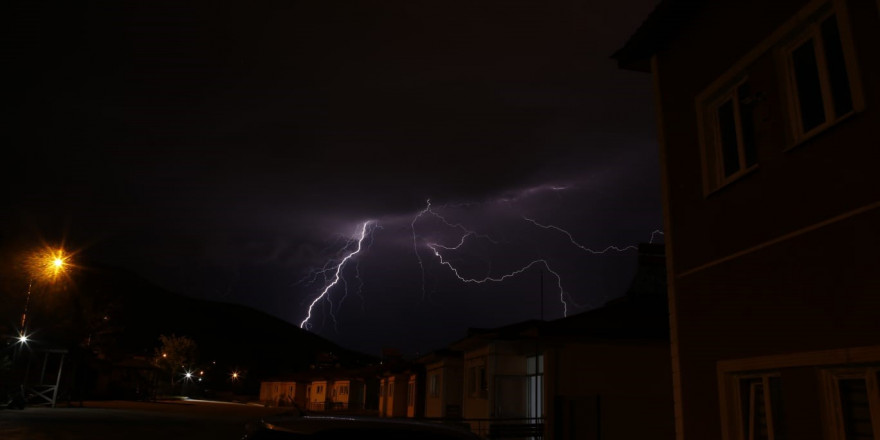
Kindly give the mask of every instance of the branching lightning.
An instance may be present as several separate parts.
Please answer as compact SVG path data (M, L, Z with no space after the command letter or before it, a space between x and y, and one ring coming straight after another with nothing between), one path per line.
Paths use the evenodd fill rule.
M449 260L444 258L440 250L451 251L460 249L469 237L476 237L485 239L494 244L499 243L487 235L479 234L459 223L452 223L443 216L432 209L429 199L425 208L416 215L411 224L413 231L413 245L422 273L423 280L422 289L425 295L424 280L424 266L418 252L417 237L415 230L415 225L418 219L427 213L431 214L442 221L448 227L460 230L463 234L456 245L448 246L433 242L429 242L425 245L430 249L441 265L446 266L459 281L467 283L483 284L489 282L501 282L518 275L537 265L541 265L556 278L560 299L563 309L563 316L567 316L568 304L565 298L566 294L562 286L561 276L551 268L549 262L544 259L533 260L524 266L511 272L498 276L487 275L481 278L467 277L462 275L459 269L452 264Z
M494 273L492 262L487 255L488 266L485 275L468 274L469 270L458 264L456 259L451 257L472 247L477 240L484 240L492 245L490 252L498 253L502 243L485 234L479 233L463 223L451 220L437 209L458 208L464 205L445 205L435 208L428 199L424 208L416 212L409 222L412 242L412 249L419 267L421 278L422 301L427 299L427 260L422 254L427 247L440 266L446 267L458 281L465 284L501 283L518 276L536 267L553 275L563 316L567 316L571 305L581 307L565 289L560 272L552 267L551 260L541 255L527 259L525 263L512 270L508 269L503 273ZM309 302L307 315L300 324L301 328L307 329L312 327L313 310L319 302L325 301L329 308L329 315L336 328L338 311L349 295L349 289L355 287L343 274L352 261L354 266L353 275L358 280L357 294L363 299L361 292L363 285L359 262L355 257L370 246L375 239L373 233L379 226L373 221L366 221L359 226L357 237L349 238L342 247L343 251L299 282L315 283L319 278L323 278L324 286L318 295ZM530 217L515 215L514 220L518 217L541 229L555 231L566 236L571 244L581 250L592 255L633 251L639 248L635 245L622 246L612 245L600 249L587 246L577 241L572 233L558 225L542 223ZM534 192L551 191L555 192L567 190L569 186L543 186L524 191L519 197L532 196ZM330 293L338 284L342 284L343 294L334 300ZM519 198L496 200L512 209ZM650 243L654 243L656 237L665 235L661 230L654 230L650 237ZM422 230L432 230L436 235L426 235ZM425 224L427 218L431 218L437 223ZM440 227L440 231L430 229L431 225Z
M325 298L331 289L340 282L342 269L349 260L359 253L362 249L363 242L367 235L368 227L373 223L370 221L366 221L361 225L359 237L357 239L357 244L356 249L350 252L335 265L334 273L332 281L328 283L317 297L309 305L306 318L300 323L300 327L305 329L312 315L312 311L316 303Z
M534 260L519 269L513 271L503 275L494 277L488 276L481 278L467 278L461 275L458 268L454 267L450 262L445 259L438 249L452 250L456 249L462 245L468 235L464 235L457 246L451 247L446 247L438 244L430 243L427 245L438 259L441 265L447 266L458 279L465 283L472 283L481 284L489 282L502 282L509 278L514 277L528 270L535 265L543 265L546 270L555 276L560 294L560 301L563 307L563 316L567 316L568 305L565 299L565 293L562 284L561 278L557 272L553 271L548 262L543 259Z
M633 245L622 247L612 245L600 250L595 250L578 243L574 238L570 232L554 225L545 225L527 217L521 217L525 220L543 229L550 229L558 231L566 235L572 244L586 252L596 255L606 253L610 251L621 252L638 249L638 247Z
M413 249L421 272L422 300L424 300L426 296L425 284L426 278L424 265L418 250L416 230L415 225L418 219L431 210L430 198L427 201L427 206L414 217L411 223L411 227L413 240Z
M487 235L478 233L465 227L463 224L450 222L447 218L433 209L429 198L426 202L426 207L422 210L418 212L411 222L411 226L413 241L413 249L417 259L420 268L422 280L422 300L426 300L426 293L425 284L426 284L424 264L418 249L418 237L416 231L416 223L424 214L429 214L438 219L445 225L450 228L459 230L464 234L461 238L461 243L453 248L447 248L435 243L428 243L427 246L433 250L436 256L437 251L433 246L449 250L456 249L463 244L464 240L469 236L472 236L484 239L494 244L498 244L498 242Z

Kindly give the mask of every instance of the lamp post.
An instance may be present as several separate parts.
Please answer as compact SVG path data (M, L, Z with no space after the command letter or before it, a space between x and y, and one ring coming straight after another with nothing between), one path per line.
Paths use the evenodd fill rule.
M57 249L46 249L36 253L31 256L28 267L29 275L29 280L25 306L22 315L20 326L22 335L25 335L26 331L27 317L31 294L35 281L42 279L53 281L57 279L60 275L65 273L68 266L68 258L62 248Z

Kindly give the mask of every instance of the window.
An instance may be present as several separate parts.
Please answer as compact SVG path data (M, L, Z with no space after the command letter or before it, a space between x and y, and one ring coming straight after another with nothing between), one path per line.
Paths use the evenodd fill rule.
M802 27L783 51L785 62L794 141L797 143L833 125L856 111L861 105L856 100L854 90L857 85L851 67L852 56L848 37L842 25L841 15L829 5L818 10L806 27Z
M763 375L751 377L739 377L739 392L741 433L740 440L780 440L785 438L785 431L782 417L781 381L778 376Z
M832 370L826 372L827 390L831 395L829 401L833 403L829 407L832 430L832 438L840 440L867 440L880 438L880 391L878 391L878 376L880 376L880 367L875 366Z
M740 76L738 80L712 94L701 106L701 124L703 131L703 155L706 193L711 192L738 178L753 168L757 163L757 156L753 111L755 104L763 99L763 95L752 91L747 77Z
M731 440L787 440L782 391L782 378L778 372L733 372L722 373L720 393L722 417L722 425L725 437Z
M543 389L544 355L532 356L526 358L527 386L527 393L526 398L527 406L526 417L533 418L538 418L543 417L543 399L544 401Z
M488 383L486 379L486 370L484 365L478 365L469 368L469 374L470 394L474 397L479 397L486 398L488 390Z
M439 374L431 374L429 381L429 395L432 397L439 397L440 392L439 385L440 378Z

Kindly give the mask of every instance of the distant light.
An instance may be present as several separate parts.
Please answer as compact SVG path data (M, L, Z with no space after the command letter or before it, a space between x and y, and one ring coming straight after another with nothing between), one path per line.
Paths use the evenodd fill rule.
M232 379L234 380L238 379L239 375L239 373L237 372L233 372L231 375Z
M53 265L57 268L59 269L64 265L64 261L60 258L56 257L53 261Z
M199 372L199 375L204 375L204 371L203 370Z
M163 358L167 358L167 353L163 353L162 356Z
M192 373L190 372L186 372L185 377L189 379L192 378Z
M28 342L28 337L26 336L27 335L21 334L18 339L20 343L24 344Z

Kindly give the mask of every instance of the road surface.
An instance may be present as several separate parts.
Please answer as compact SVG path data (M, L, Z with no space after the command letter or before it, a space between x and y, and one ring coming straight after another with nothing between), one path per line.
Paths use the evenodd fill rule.
M0 440L97 440L110 439L133 440L174 440L178 439L195 440L207 439L218 440L238 440L243 436L245 424L251 421L259 420L262 416L284 412L285 408L267 408L255 405L209 401L188 400L182 401L141 402L111 401L84 402L83 407L28 407L24 410L0 410Z

